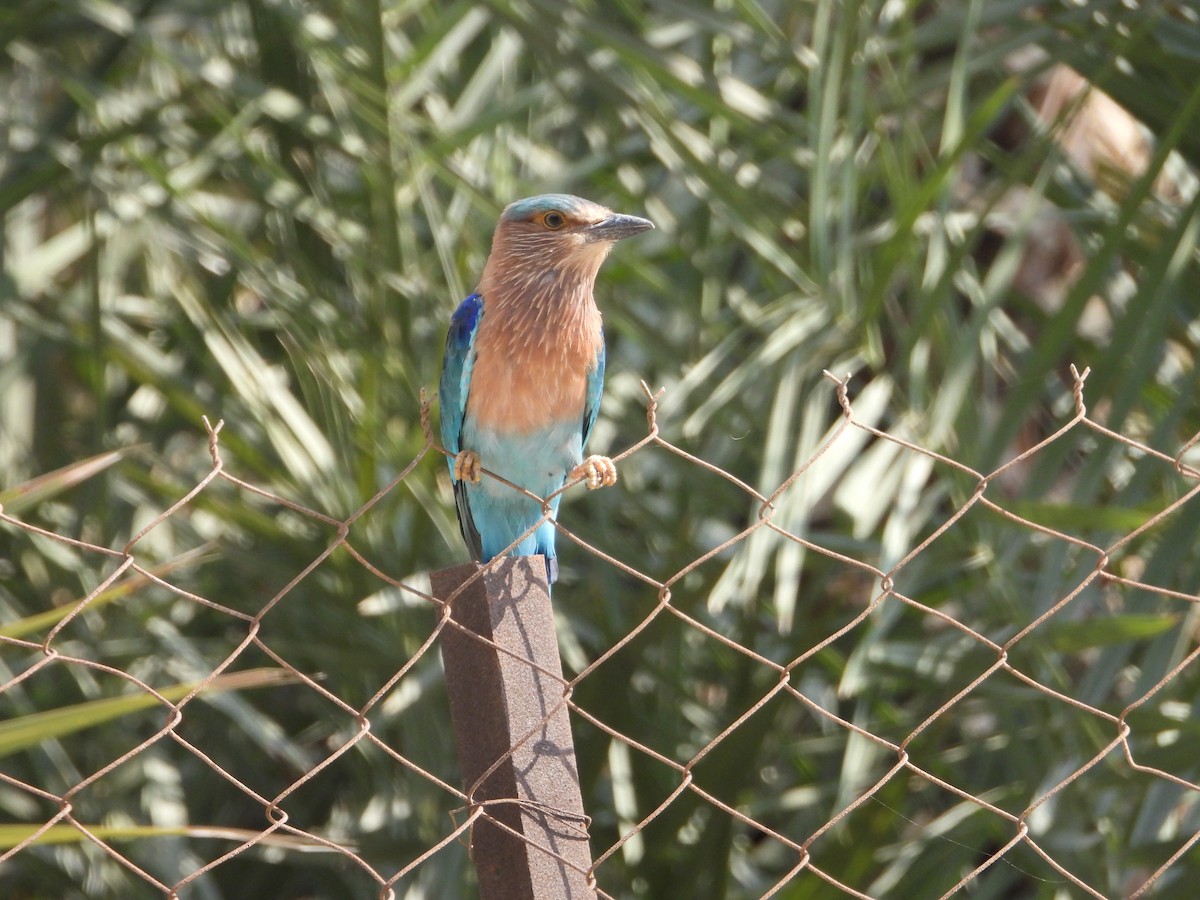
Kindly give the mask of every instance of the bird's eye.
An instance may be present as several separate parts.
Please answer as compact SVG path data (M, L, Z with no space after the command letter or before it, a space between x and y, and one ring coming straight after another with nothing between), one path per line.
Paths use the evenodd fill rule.
M565 223L565 219L563 215L555 210L544 214L542 221L547 228L554 229L560 229Z

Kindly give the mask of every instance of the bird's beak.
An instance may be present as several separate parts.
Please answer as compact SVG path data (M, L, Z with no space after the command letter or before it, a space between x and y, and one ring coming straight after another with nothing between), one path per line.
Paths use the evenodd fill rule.
M602 220L582 230L582 234L587 242L614 242L654 228L654 224L650 220L634 216L614 213Z

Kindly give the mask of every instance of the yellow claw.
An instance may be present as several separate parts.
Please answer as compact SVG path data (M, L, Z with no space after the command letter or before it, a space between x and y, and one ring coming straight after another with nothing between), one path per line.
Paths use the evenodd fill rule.
M462 450L455 456L453 470L455 480L479 483L481 479L481 462L479 457L474 451Z
M617 481L617 472L613 461L608 457L597 455L593 455L584 460L582 464L575 468L571 474L571 480L585 479L589 490L594 490L602 486L613 486Z

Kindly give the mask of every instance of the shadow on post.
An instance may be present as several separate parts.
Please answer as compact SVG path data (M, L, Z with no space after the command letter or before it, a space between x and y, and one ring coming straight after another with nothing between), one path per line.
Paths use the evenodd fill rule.
M597 897L587 877L592 864L558 648L542 557L519 557L496 561L451 602L451 617L462 629L449 626L442 631L441 646L458 754L465 790L474 806L483 805L487 813L472 827L471 850L483 900L554 900ZM432 573L433 592L437 598L449 598L479 569L474 563Z

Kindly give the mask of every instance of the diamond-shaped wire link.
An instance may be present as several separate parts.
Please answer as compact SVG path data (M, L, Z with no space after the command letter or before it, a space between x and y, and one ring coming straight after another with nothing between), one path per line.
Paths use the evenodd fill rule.
M1103 765L1119 765L1200 801L1200 783L1139 759L1130 718L1199 664L1200 645L1191 648L1154 683L1106 711L1071 694L1068 686L1048 683L1012 660L1013 648L1035 646L1048 627L1079 611L1085 591L1099 587L1140 592L1196 610L1200 597L1123 574L1113 567L1122 550L1200 495L1200 472L1183 461L1200 434L1172 456L1115 432L1089 418L1082 394L1088 372L1073 370L1075 415L1057 431L987 474L856 419L847 380L831 377L843 417L821 446L770 493L757 490L733 475L669 442L658 432L657 409L661 394L646 389L648 433L612 459L618 464L642 452L666 453L678 466L694 467L725 480L757 507L749 525L673 573L645 572L572 532L566 519L555 526L573 545L654 592L653 606L570 679L539 670L563 691L541 723L514 731L516 747L528 740L565 705L579 728L595 729L642 760L672 774L663 798L651 800L611 846L596 849L589 879L601 897L623 896L624 886L605 884L605 864L637 841L684 797L773 842L774 851L792 855L779 878L760 895L768 897L799 879L815 877L849 897L869 897L870 884L848 884L833 874L833 837L851 817L911 778L997 822L1006 832L1003 842L985 849L943 896L956 895L1020 846L1040 858L1056 876L1091 897L1106 896L1055 857L1051 835L1039 835L1032 819ZM220 423L207 427L212 468L195 486L119 549L96 546L28 523L0 511L3 526L64 544L110 568L106 577L52 626L40 642L0 634L0 644L33 660L0 683L0 695L58 666L78 667L122 680L154 700L165 720L151 735L60 792L0 772L0 782L53 811L0 857L0 865L26 851L54 828L69 827L136 877L170 898L252 847L270 845L285 852L322 847L360 868L387 899L401 880L466 835L482 816L504 829L485 803L473 804L474 785L463 791L371 731L384 699L433 652L444 629L453 627L503 653L509 652L461 628L449 614L457 594L441 599L384 571L350 541L351 526L411 475L426 456L442 453L429 426L429 402L422 402L425 445L388 485L343 521L246 482L227 471L219 450ZM852 428L974 481L974 489L935 528L886 571L794 532L776 519L780 498ZM234 846L209 859L173 886L163 883L76 816L80 793L164 740L184 751L262 810L264 825L251 833L227 832ZM268 615L340 550L376 580L436 611L436 624L408 659L360 706L343 698L271 645ZM248 496L278 505L333 533L322 551L250 614L172 583L169 567L154 569L138 556L142 540L219 480ZM825 557L870 586L843 625L778 659L723 633L677 603L674 593L694 571L760 533ZM606 721L578 699L580 685L606 679L607 663L653 628L672 627L749 666L764 680L761 694L685 752L657 749ZM1074 548L1091 560L1090 569L1071 589L1003 639L898 587L898 581L927 550L977 508L1039 538ZM345 736L298 777L271 791L245 782L181 733L192 700L219 684L250 649L267 657L290 682L322 697L345 724ZM878 766L826 820L801 832L786 833L750 806L723 798L704 782L702 764L773 704L791 707L848 745L855 740L878 756ZM820 653L866 630L886 605L945 630L989 658L981 668L941 696L900 729L873 727L839 714L803 687L801 673ZM1172 469L1185 487L1175 499L1106 547L1016 513L995 497L997 480L1047 447L1081 429ZM1053 783L1035 787L1018 810L992 800L989 787L954 783L938 774L939 760L924 758L923 733L958 722L962 710L1003 679L1038 692L1048 702L1069 705L1104 735L1082 758L1063 758ZM243 630L232 646L183 696L173 700L134 673L66 650L72 622L116 584L157 587L182 600L208 608ZM353 764L355 748L383 752L404 776L422 779L459 807L439 836L391 875L379 871L350 844L291 820L289 799L332 766ZM1144 896L1200 842L1198 829L1131 890L1133 897ZM546 520L551 498L533 498L542 504Z

